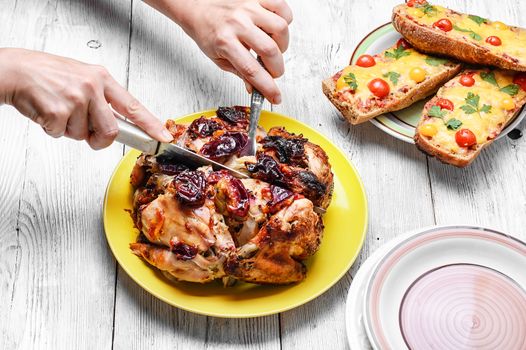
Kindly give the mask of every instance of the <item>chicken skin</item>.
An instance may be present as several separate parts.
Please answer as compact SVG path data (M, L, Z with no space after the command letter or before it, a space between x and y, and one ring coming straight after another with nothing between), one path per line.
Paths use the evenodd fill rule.
M246 107L222 107L213 118L202 117L187 125L167 121L167 127L174 137L173 142L250 175L252 179L238 179L225 171L215 171L210 167L192 168L162 156L140 155L129 178L134 189L132 219L140 232L138 242L129 245L132 252L163 272L171 280L204 283L219 279L226 283L236 280L260 284L285 284L298 282L304 279L307 271L303 261L313 255L319 247L323 231L322 217L314 211L314 205L328 208L332 193L333 177L327 155L322 149L301 136L294 135L281 128L273 128L267 133L260 129L257 136L258 150L256 157L243 154L247 141L248 111Z

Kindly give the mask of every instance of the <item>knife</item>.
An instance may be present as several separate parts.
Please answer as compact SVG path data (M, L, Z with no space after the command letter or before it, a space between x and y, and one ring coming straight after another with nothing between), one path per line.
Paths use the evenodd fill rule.
M116 138L116 141L151 155L161 155L169 157L182 163L188 165L211 166L215 170L226 170L234 176L241 179L246 179L250 177L243 173L200 155L176 144L159 142L155 140L134 124L116 116L119 132Z
M257 129L264 99L264 96L255 88L253 88L251 96L250 113L249 119L248 142L246 147L243 153L249 156L255 156L257 151L256 134ZM259 55L257 58L258 63L264 68L264 65Z

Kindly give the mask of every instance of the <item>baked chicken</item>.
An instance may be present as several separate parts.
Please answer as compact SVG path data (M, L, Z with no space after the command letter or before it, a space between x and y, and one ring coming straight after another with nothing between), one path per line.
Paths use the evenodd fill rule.
M329 205L333 186L333 177L327 156L321 148L301 136L288 133L284 128L273 128L267 133L261 128L257 135L258 149L256 156L245 156L243 152L247 143L248 111L246 107L223 107L218 109L216 116L211 118L200 117L188 125L167 121L167 127L174 137L174 142L195 152L235 168L250 175L251 179L239 179L224 171L215 171L210 167L191 168L163 156L140 155L131 174L131 183L134 188L132 218L140 233L138 241L130 245L132 252L160 270L171 280L206 283L220 278L227 285L237 280L261 284L286 284L302 281L307 274L303 261L313 255L319 247L323 231L322 217L314 211L314 206L325 208Z

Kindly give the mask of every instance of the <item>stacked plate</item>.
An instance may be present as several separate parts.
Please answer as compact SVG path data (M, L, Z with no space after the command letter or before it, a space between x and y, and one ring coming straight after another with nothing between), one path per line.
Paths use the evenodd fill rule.
M489 229L464 226L445 226L416 231L401 236L381 247L362 265L351 285L347 299L346 324L350 349L441 349L493 349L526 350L526 244L509 235Z

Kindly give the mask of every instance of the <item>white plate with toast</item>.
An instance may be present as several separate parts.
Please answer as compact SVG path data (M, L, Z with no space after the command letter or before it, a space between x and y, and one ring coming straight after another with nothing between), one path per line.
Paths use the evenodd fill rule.
M414 143L415 128L418 124L421 117L421 113L426 103L431 97L417 102L407 108L394 112L390 112L370 120L377 127L396 138L409 143ZM356 48L351 57L350 64L355 63L359 56L365 54L369 54L373 55L383 51L390 47L402 37L394 28L390 22L377 28L363 38ZM518 125L526 115L526 108L523 108L496 139L498 139L506 135Z

